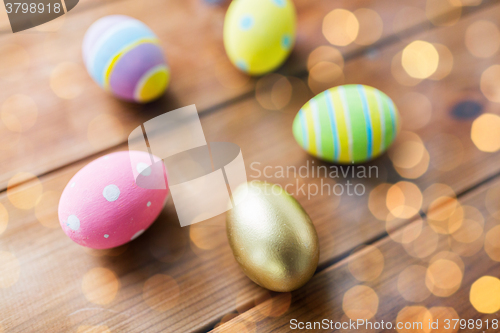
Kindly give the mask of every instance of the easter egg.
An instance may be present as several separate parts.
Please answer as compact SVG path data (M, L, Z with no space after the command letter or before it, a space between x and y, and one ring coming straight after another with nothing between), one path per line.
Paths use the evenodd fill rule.
M228 212L226 224L228 240L235 258L246 275L257 284L272 291L285 292L294 290L302 286L314 275L319 259L319 245L316 231L308 215L293 197L279 186L257 181L253 181L240 187L234 192L236 206Z
M230 61L243 72L253 75L260 75L272 71L281 65L287 58L291 51L295 41L296 33L296 14L294 5L291 0L233 0L230 5L226 14L224 24L224 45Z
M398 133L400 125L400 116L394 103L388 96L379 90L365 85L345 85L328 89L314 97L303 106L295 117L293 124L293 133L296 140L302 148L312 155L326 161L338 163L359 163L371 160L384 153L394 141Z
M66 186L61 196L58 211L60 224L63 230L72 240L81 245L96 249L106 249L122 245L138 237L153 223L162 210L168 194L168 189L149 189L138 186L135 179L131 161L135 161L137 173L142 177L149 178L151 182L161 182L165 183L166 173L163 163L156 163L150 166L151 157L148 153L136 151L124 151L106 155L93 161L76 173ZM155 156L156 162L161 160Z
M83 58L87 69L92 78L105 90L109 91L117 97L124 100L145 103L158 98L165 92L170 80L170 70L165 59L158 39L152 31L141 21L122 15L113 15L98 19L86 32L83 43Z

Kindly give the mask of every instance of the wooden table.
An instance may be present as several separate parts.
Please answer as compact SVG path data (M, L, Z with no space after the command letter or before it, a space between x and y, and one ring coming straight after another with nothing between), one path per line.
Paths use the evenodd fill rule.
M499 75L490 80L482 73L500 60L500 34L482 21L499 22L500 5L494 0L407 0L359 1L295 0L299 20L297 43L289 60L276 74L254 79L240 74L227 60L222 43L222 24L227 5L210 5L200 0L86 0L69 13L44 26L16 34L9 33L6 15L0 10L0 103L4 114L0 126L0 332L253 332L290 331L292 322L368 320L374 323L440 320L440 329L431 332L458 332L442 326L445 319L498 320L498 314L480 314L470 300L486 290L470 291L473 283L484 276L500 276L500 152L485 152L485 146L500 146L481 137L495 126L495 122L475 122L480 129L471 135L473 121L487 112L496 120L500 110L494 96L500 90ZM264 179L279 184L344 184L348 179L367 188L363 196L294 195L310 215L318 231L321 253L317 273L305 286L291 293L270 293L247 279L235 261L227 242L224 215L181 229L171 199L154 225L138 239L120 248L100 251L83 248L66 237L59 226L56 207L63 188L77 171L98 156L125 149L128 133L143 122L169 110L196 103L208 141L229 141L240 145L250 180L258 178L250 166L308 166L325 164L304 153L294 140L290 129L296 112L308 99L325 88L345 83L361 83L376 87L393 98L403 117L403 131L389 153L366 165L378 167L378 178L367 179L274 177ZM105 94L86 74L80 54L83 35L92 22L107 14L126 14L142 20L158 34L172 69L171 86L163 99L145 106L122 103ZM373 19L363 18L357 40L346 46L332 48L321 31L325 15L341 7L362 18L366 7L379 15ZM416 39L432 43L439 54L438 70L430 77L422 80L410 77L401 64L401 51ZM21 113L7 102L15 95L26 103ZM340 332L375 332L383 329L351 329L345 326ZM493 302L500 301L500 291L487 290ZM492 327L467 331L498 332ZM431 329L402 330L398 332L427 332ZM382 22L381 35L371 38Z

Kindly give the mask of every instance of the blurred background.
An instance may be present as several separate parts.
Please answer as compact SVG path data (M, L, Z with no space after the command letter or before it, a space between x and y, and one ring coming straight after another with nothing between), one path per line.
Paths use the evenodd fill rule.
M500 258L500 52L500 3L490 0L344 0L294 0L298 16L297 40L289 60L275 72L261 77L249 77L230 64L221 39L228 2L193 0L82 0L71 12L41 26L13 34L2 6L0 15L0 332L205 332L209 330L251 332L288 331L290 320L308 321L361 319L388 322L457 319L479 319L483 326L469 331L498 332L491 323L500 307L500 282L497 278ZM350 83L366 84L381 90L394 100L402 116L402 131L389 152L367 165L378 166L379 178L350 180L364 185L368 191L362 197L295 195L316 225L321 249L319 268L311 281L295 293L271 293L248 280L236 263L227 242L224 215L181 229L171 199L153 226L134 242L111 250L90 250L73 243L60 229L56 208L65 185L78 170L97 157L114 151L127 150L127 137L133 129L161 113L191 104L197 106L207 141L228 141L240 145L249 175L252 162L264 166L330 165L305 154L291 135L293 118L304 103L327 88ZM170 86L163 98L143 106L122 102L103 92L92 80L83 65L81 44L86 30L96 20L111 13L128 15L146 23L158 36L172 72ZM291 179L276 178L265 179L278 184L346 183L347 179L302 178L297 174ZM402 332L459 332L442 327L437 330L398 330Z

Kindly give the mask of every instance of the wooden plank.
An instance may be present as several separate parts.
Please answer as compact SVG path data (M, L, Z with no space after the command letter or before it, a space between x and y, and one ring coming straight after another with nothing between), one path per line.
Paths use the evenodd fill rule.
M14 95L23 94L32 106L32 111L20 114L18 120L28 125L23 133L12 132L0 122L0 140L4 153L0 154L0 163L2 170L0 177L0 189L5 189L9 180L20 170L40 175L69 163L124 142L129 132L146 120L166 111L195 103L201 112L215 108L233 99L252 94L256 80L240 74L229 62L224 51L222 41L222 27L225 8L207 5L197 0L179 2L174 0L169 1L153 0L146 3L155 10L146 7L145 2L128 1L111 1L103 5L86 10L83 3L72 12L49 24L46 30L55 32L43 33L37 30L30 30L24 33L1 35L0 58L10 60L0 65L0 106ZM172 83L165 97L158 102L145 106L138 106L120 102L107 95L89 78L82 64L80 43L87 28L97 19L108 14L126 14L140 19L153 28L162 42L172 71ZM423 0L374 2L366 0L354 3L350 1L334 2L325 0L307 1L297 1L299 16L299 33L296 46L291 58L281 72L287 74L303 71L309 53L318 46L328 44L321 31L323 17L334 8L345 8L352 10L363 6L377 11L384 21L383 38L405 29L409 26L397 24L394 32L391 24L403 9L414 10L421 14L425 4ZM424 15L416 15L422 19L411 23L422 29L429 28ZM365 47L356 44L352 44L340 50L345 54ZM464 13L477 8L468 6ZM487 6L491 1L484 1L482 6Z
M106 325L113 331L158 331L164 329L187 331L203 329L237 308L247 308L256 295L265 295L264 291L256 286L245 277L233 259L226 240L223 216L191 228L180 228L171 202L153 227L118 256L95 257L73 243L62 233L57 224L57 203L58 195L74 173L88 161L84 161L42 178L43 192L54 194L40 204L39 211L16 209L4 194L0 201L9 213L9 225L1 237L0 250L15 254L20 266L19 280L11 287L1 290L2 327L16 331L50 329L54 331L64 331L84 326ZM268 112L259 108L255 101L249 101L203 118L208 140L229 140L242 146L248 171L252 162L262 161L270 165L279 165L286 159L288 165L303 166L308 159L293 142L285 139L290 133L269 130L278 127L290 128L292 119L290 114ZM344 196L340 198L329 196L317 196L308 201L306 196L296 195L314 221L320 236L321 265L325 266L333 259L378 236L386 230L384 224L376 221L367 209L367 197L355 198ZM82 289L83 277L94 267L104 267L113 271L119 280L120 288L116 297L107 305L95 305L88 301ZM150 307L143 297L146 281L158 273L169 275L175 279L180 291L179 297L170 301L176 306L164 312L158 312ZM156 291L168 299L171 288ZM52 229L42 226L35 214L47 225L56 227ZM270 142L276 142L274 149L265 149ZM269 136L255 136L250 133L267 133ZM371 190L377 183L367 185L367 191ZM232 124L230 132L225 124ZM308 185L316 180L305 180ZM288 181L275 181L284 185ZM389 163L386 158L381 164ZM334 180L325 180L332 184Z
M210 328L226 314L253 306L255 297L266 297L266 292L246 278L233 259L226 239L223 216L190 228L179 228L171 202L152 228L125 249L109 253L89 253L66 238L57 225L57 198L73 174L91 160L87 159L40 177L44 194L36 209L21 210L12 205L17 192L25 204L36 201L37 195L28 198L29 189L36 187L34 181L2 194L0 201L9 214L9 222L0 239L0 250L14 255L18 260L9 260L9 271L20 274L4 273L1 285L14 284L2 289L0 307L4 329L15 331L38 330L64 331L100 325L108 326L112 331L190 331ZM486 109L494 107L479 96L477 79L482 70L496 61L495 57L479 62L465 53L461 33L473 20L497 18L500 8L479 13L451 27L417 37L447 44L454 54L462 54L456 60L455 71L442 81L425 81L413 88L402 87L388 75L392 59L408 42L402 42L375 55L370 54L347 63L344 70L348 82L360 82L377 86L391 96L399 96L415 90L428 95L434 108L433 118L425 127L415 131L427 145L444 129L455 135L462 142L464 159L451 171L445 172L432 168L423 176L414 181L421 190L437 182L449 184L457 194L475 185L480 180L496 173L499 155L480 152L469 140L470 120L458 120L450 116L450 108L459 100L474 98L484 104ZM296 110L309 97L305 93L281 112L268 112L254 99L248 99L217 112L208 112L201 120L208 141L231 141L241 146L249 176L254 179L256 171L251 168L252 163L260 162L260 170L266 166L294 166L298 168L313 162L292 139L291 126ZM320 265L323 269L358 246L382 237L386 231L385 222L377 221L368 209L368 194L379 184L385 182L393 183L401 179L393 170L387 155L370 164L380 167L380 178L352 180L366 185L366 194L362 197L317 195L310 198L300 192L295 195L310 215L318 231L321 251ZM287 179L271 177L270 181L283 185L291 181L301 184L321 184L321 179L291 176ZM87 274L101 275L100 283L105 286L92 293L93 288L85 283ZM173 277L179 290L166 277L163 284L149 278L159 273ZM90 270L97 267L110 269L119 281L119 289L113 298L117 285L112 275L101 270ZM449 82L460 82L462 90L449 91ZM345 184L346 179L327 179L323 182ZM110 301L104 305L94 304L88 299ZM396 226L408 221L395 219ZM11 257L2 253L2 261ZM453 153L446 158L455 160Z
M432 241L433 237L420 237L408 244L420 249L431 249L425 257L417 258L409 255L401 244L396 243L388 237L354 253L345 259L319 273L306 286L291 294L277 294L231 320L217 327L213 332L233 332L237 329L247 332L287 331L294 327L289 325L293 319L306 323L324 320L345 323L354 320L371 317L370 321L392 323L393 331L398 322L422 321L423 315L433 315L433 321L439 320L439 332L459 332L460 325L455 329L445 330L445 319L481 320L483 327L468 327L463 331L498 332L498 327L491 327L492 320L498 320L498 314L485 314L478 312L471 303L470 294L477 295L477 290L471 292L471 285L483 276L497 276L500 268L498 253L498 220L491 215L498 214L499 204L485 206L485 202L492 202L486 197L499 193L500 183L497 178L495 182L491 182L460 199L460 205L473 207L474 220L464 221L462 225L453 235L439 235L438 244ZM425 329L397 330L401 332L428 332L428 319L424 319ZM493 289L483 289L481 295L485 293L498 302L498 296ZM468 241L474 238L464 239L465 229L469 235L476 233L477 240L467 243L456 240ZM362 325L357 331L369 332L382 331L367 329ZM482 305L484 309L493 309L484 302L473 303ZM316 331L340 331L334 328L326 330L321 326ZM411 224L418 229L422 222ZM347 328L341 332L355 332ZM401 230L397 232L402 236L405 231ZM490 326L486 330L486 319Z

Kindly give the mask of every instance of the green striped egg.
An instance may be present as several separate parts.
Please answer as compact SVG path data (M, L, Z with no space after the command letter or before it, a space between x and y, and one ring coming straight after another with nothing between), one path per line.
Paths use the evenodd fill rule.
M371 160L384 153L394 141L399 130L400 118L397 108L391 99L381 91L372 87L364 85L345 85L328 89L314 97L303 106L295 117L293 125L293 133L296 140L302 148L312 155L324 160L337 163L359 163Z

